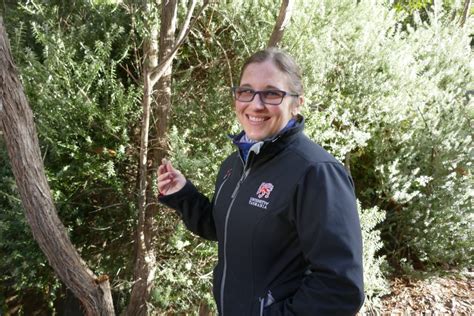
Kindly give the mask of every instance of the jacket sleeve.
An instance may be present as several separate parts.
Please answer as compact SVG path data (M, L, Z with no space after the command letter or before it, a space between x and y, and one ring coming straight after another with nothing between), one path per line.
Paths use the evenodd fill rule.
M175 209L182 219L188 229L194 233L206 239L217 241L216 230L212 210L213 208L212 203L207 197L200 193L194 185L188 180L183 188L179 191L172 194L159 197L159 201L169 207Z
M362 305L364 298L363 286L362 243L361 232L352 180L345 170L343 166L337 163L320 163L311 167L298 183L292 212L301 246L304 254L309 263L308 273L303 280L301 286L293 296L285 300L269 306L264 315L355 315Z

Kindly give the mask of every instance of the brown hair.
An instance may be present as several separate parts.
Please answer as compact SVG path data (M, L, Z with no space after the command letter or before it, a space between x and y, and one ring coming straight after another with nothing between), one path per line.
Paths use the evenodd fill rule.
M245 70L248 65L254 63L260 63L264 62L268 60L274 63L277 67L277 68L288 76L288 82L291 92L299 95L303 95L303 88L302 77L301 72L299 67L295 61L289 54L284 51L277 48L272 47L262 50L258 51L249 57L245 62L242 68L239 81L240 81Z

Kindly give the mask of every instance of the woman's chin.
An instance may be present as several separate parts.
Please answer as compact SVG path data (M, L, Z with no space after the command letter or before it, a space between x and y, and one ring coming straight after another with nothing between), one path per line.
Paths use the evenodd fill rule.
M248 138L254 141L260 141L266 138L264 133L255 132L249 131L247 132L246 130L246 134Z

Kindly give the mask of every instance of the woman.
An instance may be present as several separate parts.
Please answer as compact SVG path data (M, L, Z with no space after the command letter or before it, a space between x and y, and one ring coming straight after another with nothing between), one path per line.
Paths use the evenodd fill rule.
M304 120L299 111L304 100L301 75L298 67L291 57L281 50L271 48L253 54L243 66L239 86L233 88L235 112L243 131L232 139L238 150L224 161L218 174L213 198L211 202L166 160L158 169L159 201L177 210L189 230L207 239L218 241L218 263L214 271L213 291L220 315L355 315L363 303L362 243L360 227L351 177L337 160L303 134Z

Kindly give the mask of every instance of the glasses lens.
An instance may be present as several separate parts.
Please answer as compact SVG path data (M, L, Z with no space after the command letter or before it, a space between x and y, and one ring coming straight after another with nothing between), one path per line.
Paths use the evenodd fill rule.
M273 105L277 105L281 103L285 95L285 93L284 91L274 90L265 90L267 91L262 91L261 93L264 103Z
M286 92L278 90L272 90L256 91L252 89L243 87L233 87L234 95L235 99L242 102L251 102L254 98L256 94L259 94L261 99L265 104L274 105L280 105L283 100L286 94Z
M245 88L237 88L233 91L235 91L235 98L240 101L244 102L248 102L252 100L255 94L255 91L251 89Z

